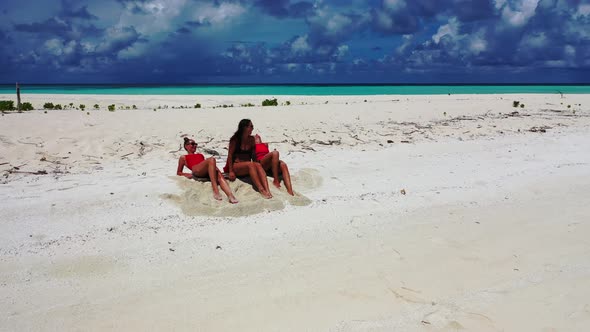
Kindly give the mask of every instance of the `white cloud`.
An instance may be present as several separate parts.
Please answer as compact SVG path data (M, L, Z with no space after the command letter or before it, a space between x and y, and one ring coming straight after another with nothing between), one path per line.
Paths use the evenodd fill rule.
M574 15L575 18L579 18L590 15L590 4L580 4L578 7L577 11Z
M396 53L400 54L404 53L407 49L412 43L413 39L413 35L407 34L406 33L403 37L404 42L396 49Z
M353 65L358 66L365 65L366 63L367 62L363 59L361 58L357 58L352 61Z
M457 59L465 59L474 55L478 55L488 49L488 43L485 38L486 32L485 27L473 32L461 34L461 24L456 17L451 17L447 24L441 25L437 31L430 40L425 41L422 45L422 50L414 50L408 55L414 65L419 66L423 66L431 64L438 60L443 53ZM404 42L397 50L398 54L406 54L412 42L413 37L409 36L404 36ZM442 44L443 38L445 42Z
M291 47L291 51L295 54L301 55L302 54L307 54L311 49L311 48L308 42L308 35L303 35L305 36L300 36L298 37L292 42Z
M438 44L443 36L448 35L454 39L458 35L458 31L460 27L460 23L458 21L454 16L453 18L451 18L447 24L440 26L436 34L432 36L432 40L436 43Z
M505 5L507 0L494 0L495 7L496 9L500 9Z
M574 47L570 45L566 45L564 48L564 51L566 55L570 57L574 57L576 53L576 51Z
M336 63L332 62L330 63L329 64L329 71L333 73L335 72L336 68Z
M327 34L333 36L338 35L345 29L351 25L352 21L349 17L341 15L342 14L336 14L330 18L325 26Z
M229 22L234 18L242 15L246 10L243 6L238 3L223 2L217 6L216 5L204 3L198 6L198 10L193 15L194 20L200 23L209 23L213 25L223 25Z
M517 27L522 26L527 23L530 18L534 16L539 0L521 0L517 1L514 7L514 10L510 4L504 5L502 12L502 17L505 22L512 26Z
M477 55L478 54L486 50L487 48L487 42L481 37L477 36L473 36L469 44L469 48L472 53Z
M127 9L138 8L148 15L137 15L130 11L125 12L121 15L118 26L134 26L137 31L144 35L151 35L160 32L167 31L173 28L174 19L183 14L188 0L153 0L144 2L138 1L127 3Z
M149 48L147 44L145 43L135 43L129 47L120 51L119 50L118 57L120 59L125 59L136 58L140 56L146 52Z
M47 40L44 44L45 48L50 54L56 56L67 56L75 53L77 45L77 41L73 40L66 42L60 39L55 38Z
M54 39L50 39L46 41L44 45L46 50L51 54L57 56L63 55L62 54L63 41L59 39L55 38Z
M385 30L390 30L393 26L393 20L390 15L383 11L379 11L376 15L377 25L381 28Z
M77 45L77 42L74 40L72 40L64 44L63 50L63 54L65 55L69 55L74 53L76 49Z
M563 60L548 60L544 62L545 65L549 67L556 67L558 68L567 67L567 62Z
M96 47L97 46L93 43L88 41L81 41L80 44L82 48L82 50L86 53L90 53L94 51Z
M290 72L294 72L298 70L300 65L301 64L295 63L288 63L284 65L286 70Z
M118 52L126 49L134 44L138 40L139 36L138 32L134 28L130 27L112 27L107 30L104 40L96 46L95 51L99 53L110 54L118 54Z
M384 0L383 5L384 8L391 11L397 11L406 7L406 4L404 0Z
M349 46L347 45L340 45L339 47L338 45L336 52L335 51L335 56L340 59L341 58L343 58L347 54L349 50Z
M371 20L371 14L367 12L352 14L343 14L332 12L329 7L318 8L314 11L315 15L307 18L312 30L326 38L336 41L344 37L348 37L355 31Z

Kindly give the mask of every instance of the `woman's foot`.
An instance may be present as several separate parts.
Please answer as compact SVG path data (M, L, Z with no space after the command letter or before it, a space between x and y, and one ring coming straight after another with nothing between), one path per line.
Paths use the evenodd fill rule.
M281 185L280 187L280 180L276 179L274 181L273 179L273 184L275 187L280 189Z
M218 192L216 194L215 192L213 196L217 201L221 201L223 199L220 193Z
M234 197L236 196L231 195L233 196L229 196L228 198L230 203L233 204L237 204L238 202L238 200Z
M270 193L270 192L265 191L261 191L261 194L264 198L269 199L273 197Z
M294 192L292 190L288 190L288 193L292 196L294 196Z

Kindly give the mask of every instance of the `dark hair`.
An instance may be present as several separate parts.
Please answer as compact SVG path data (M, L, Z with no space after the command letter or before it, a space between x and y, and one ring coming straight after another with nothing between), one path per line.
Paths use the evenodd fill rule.
M243 119L239 121L238 128L237 130L231 138L230 141L235 140L238 149L242 149L241 148L242 139L245 128L249 126L251 124L251 120L249 119Z
M188 152L188 149L186 147L187 144L189 144L190 140L188 137L184 137L184 141L183 145L184 149Z

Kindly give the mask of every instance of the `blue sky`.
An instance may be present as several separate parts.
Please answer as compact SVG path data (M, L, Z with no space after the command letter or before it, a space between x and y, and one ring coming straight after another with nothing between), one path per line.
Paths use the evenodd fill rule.
M346 1L324 0L97 0L3 0L0 6L0 83L49 83L491 83L590 83L590 0L354 0Z

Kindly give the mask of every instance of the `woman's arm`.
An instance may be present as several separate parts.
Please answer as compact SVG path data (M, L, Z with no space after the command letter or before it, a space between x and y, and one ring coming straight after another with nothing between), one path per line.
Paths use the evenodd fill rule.
M228 151L228 156L227 160L228 168L229 178L231 181L235 180L235 174L233 168L233 157L236 146L236 144L235 140L230 140Z
M185 158L184 156L181 156L179 159L177 171L177 175L180 176L184 176L190 179L193 177L192 173L183 173L184 166L186 165Z
M249 141L250 141L250 145L251 149L250 148L251 154L251 160L256 161L257 161L256 154L256 145L254 136L250 136Z

